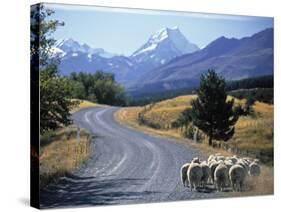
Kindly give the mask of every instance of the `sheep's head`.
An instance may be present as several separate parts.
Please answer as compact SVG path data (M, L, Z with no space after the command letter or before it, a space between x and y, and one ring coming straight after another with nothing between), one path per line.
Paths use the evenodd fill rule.
M194 157L196 158L193 158L191 162L193 163L197 163L200 164L200 160L199 157Z

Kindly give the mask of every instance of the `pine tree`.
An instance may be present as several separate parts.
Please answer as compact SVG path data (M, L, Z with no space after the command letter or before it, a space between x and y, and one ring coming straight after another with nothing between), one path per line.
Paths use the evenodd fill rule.
M212 139L226 141L230 139L233 135L235 130L234 126L238 119L238 114L233 109L234 99L227 101L226 86L225 80L218 76L214 70L208 70L207 74L201 76L199 89L198 92L198 97L191 102L192 108L192 117L194 125L203 131L209 138L209 145L212 145Z

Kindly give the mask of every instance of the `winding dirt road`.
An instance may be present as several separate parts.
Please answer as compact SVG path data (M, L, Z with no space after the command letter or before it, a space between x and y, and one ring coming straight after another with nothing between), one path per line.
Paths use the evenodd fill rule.
M50 185L41 192L41 207L43 208L84 206L122 204L183 200L221 197L226 195L211 189L199 192L192 192L182 186L180 178L180 168L186 161L190 161L195 156L205 157L191 147L176 140L159 137L155 137L123 126L114 120L113 114L119 108L110 107L103 108L98 108L84 109L74 114L73 119L75 124L86 130L95 136L92 140L93 150L89 159L77 172L59 179L58 183Z

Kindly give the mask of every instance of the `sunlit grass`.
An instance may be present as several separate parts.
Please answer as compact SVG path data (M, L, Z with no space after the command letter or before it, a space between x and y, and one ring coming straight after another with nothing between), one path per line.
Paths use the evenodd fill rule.
M261 165L261 176L255 179L250 179L249 184L251 188L246 191L233 194L235 196L245 196L273 194L273 166L272 162L273 146L273 105L265 104L266 103L256 102L253 108L256 116L248 116L240 117L235 126L235 133L232 139L228 141L229 146L233 148L237 148L243 151L253 152L253 156L261 153L268 156L271 161L266 165ZM152 106L124 108L115 113L115 119L121 123L152 135L168 137L179 139L179 141L187 144L207 155L219 153L226 156L235 154L240 155L236 152L234 153L223 148L214 148L207 145L207 140L203 141L203 143L194 143L182 136L182 132L178 129L166 128L170 123L175 120L182 111L188 107L191 107L189 102L197 96L182 96L157 103ZM162 129L155 129L138 123L138 117L140 112L144 113L144 117L150 121L161 125ZM235 105L241 105L245 104L246 100L235 99ZM229 100L234 97L228 97Z
M81 164L87 160L89 156L91 151L90 138L88 133L81 129L79 143L77 140L77 127L67 127L51 133L41 136L40 151L39 159L40 163L40 187L42 188L50 182L55 180L59 177L71 172L78 168Z
M185 96L181 96L142 107L125 108L117 112L116 117L119 121L126 124L153 134L161 135L179 138L183 138L181 130L175 129L171 129L171 123L176 120L183 110L191 107L191 101L197 97L194 95L189 95ZM235 133L232 139L227 142L228 146L237 151L247 151L255 155L259 155L263 154L270 162L270 157L272 157L273 151L273 105L259 102L255 102L253 107L254 111L254 116L241 116L235 126ZM154 129L147 126L141 125L138 124L138 117L139 113L143 113L143 117L150 123L158 124L162 129ZM240 100L235 98L235 105L244 105L246 101L245 99ZM228 96L228 101L235 97ZM205 148L209 150L209 147Z
M71 113L77 112L78 111L82 109L94 107L100 106L104 106L105 105L101 105L97 103L96 103L86 100L73 99L73 101L75 101L79 103L72 109Z

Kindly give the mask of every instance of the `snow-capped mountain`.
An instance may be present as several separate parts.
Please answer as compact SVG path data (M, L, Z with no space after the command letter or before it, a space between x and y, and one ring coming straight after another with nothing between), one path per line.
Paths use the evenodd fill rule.
M86 53L90 55L94 55L92 54L98 55L105 58L111 58L118 55L116 55L105 51L104 49L100 48L95 48L95 49L86 44L81 44L71 38L67 39L61 39L57 41L54 47L56 52L60 54L64 54L61 56L65 56L67 54L71 53L75 55L75 53L79 54L80 53Z
M60 63L59 67L61 74L68 75L72 72L86 72L93 73L98 70L114 73L117 80L127 86L138 79L146 73L155 68L165 64L174 58L184 54L193 52L199 49L196 45L189 42L180 31L177 27L173 28L165 28L152 35L146 43L129 57L110 53L101 48L93 48L86 44L82 44L70 38L58 40L52 50L54 55L60 58L61 63Z
M180 31L178 27L172 28L164 28L152 35L151 36L146 43L133 53L130 58L140 64L141 68L146 70L151 69L164 64L168 62L172 59L181 55L194 52L200 49L196 45L188 41L184 35Z
M60 63L59 67L60 73L64 75L68 75L72 72L84 72L93 73L99 70L107 72L114 73L116 78L119 82L123 82L131 77L134 72L136 65L134 61L127 57L115 54L110 53L101 48L93 48L86 44L82 44L72 39L62 39L58 40L52 50L53 56L60 58Z
M227 80L236 80L269 75L273 75L273 60L274 56L273 47L274 40L273 38L274 32L273 28L269 28L256 33L251 36L239 39L235 38L227 38L222 36L213 41L205 47L205 48L190 54L183 55L172 60L168 63L162 66L158 67L141 77L132 89L140 93L155 92L194 87L198 86L199 80L201 75L207 72L208 69L215 69L218 74L222 76Z

